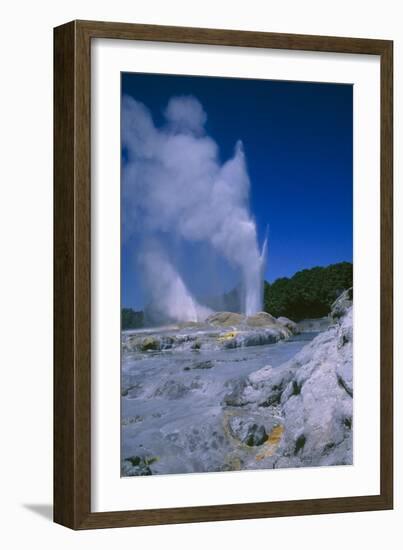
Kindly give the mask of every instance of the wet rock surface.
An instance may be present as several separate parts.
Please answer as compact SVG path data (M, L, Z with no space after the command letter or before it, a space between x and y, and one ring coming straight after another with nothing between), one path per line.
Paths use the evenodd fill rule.
M344 464L352 464L352 306L347 304L332 326L325 332L294 334L298 330L289 319L277 319L260 314L252 319L225 312L202 326L169 327L151 334L127 333L123 337L122 390L122 476L144 475ZM284 336L274 337L271 331Z
M164 327L160 329L125 332L122 336L122 347L124 352L155 352L174 349L184 350L189 349L219 349L266 345L275 343L281 340L285 340L299 332L297 325L285 317L277 319L265 312L261 312L253 316L247 316L236 313L226 312L219 312L208 317L204 323L184 323L170 327Z

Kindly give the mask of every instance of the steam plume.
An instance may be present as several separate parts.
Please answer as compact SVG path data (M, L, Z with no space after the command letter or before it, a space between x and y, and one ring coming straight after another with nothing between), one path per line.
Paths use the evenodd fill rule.
M204 132L207 116L200 102L192 96L171 97L164 113L166 123L157 129L148 110L142 103L124 95L122 107L122 141L127 161L123 176L123 218L126 234L134 232L141 237L143 243L138 259L141 263L151 303L169 318L177 320L200 320L208 315L209 310L199 304L190 292L162 244L162 236L169 235L180 241L194 243L207 243L234 268L239 271L243 286L242 309L248 315L261 310L262 294L262 271L267 248L260 254L257 242L256 226L248 208L250 183L248 176L242 142L236 142L233 157L223 163L219 161L217 143Z

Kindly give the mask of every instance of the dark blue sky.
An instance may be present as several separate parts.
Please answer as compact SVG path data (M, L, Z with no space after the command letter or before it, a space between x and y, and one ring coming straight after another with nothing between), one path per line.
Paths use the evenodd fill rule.
M352 261L352 221L353 89L351 85L241 79L210 77L199 77L122 73L122 94L128 94L145 104L150 110L157 126L163 124L163 112L170 98L176 95L194 95L201 103L208 116L206 131L218 143L222 162L232 156L235 144L240 138L243 142L251 184L250 206L257 223L260 244L269 226L269 259L265 279L272 281L279 277L290 276L301 269L343 261ZM133 251L122 245L122 306L141 307L135 283L137 279L131 259Z

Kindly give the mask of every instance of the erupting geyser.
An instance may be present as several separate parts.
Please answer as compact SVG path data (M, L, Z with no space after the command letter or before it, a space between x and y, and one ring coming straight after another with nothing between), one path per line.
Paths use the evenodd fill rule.
M255 263L250 266L248 270L245 271L244 276L244 280L245 292L243 312L247 315L252 315L262 310L263 294L263 289L264 271L266 266L267 256L267 237L264 242L261 254Z
M260 254L258 245L256 226L249 209L250 180L248 176L242 142L236 144L233 156L225 162L220 162L217 143L205 133L206 114L198 100L190 96L172 97L164 113L166 122L162 127L156 128L147 107L130 97L123 97L122 114L122 142L127 161L123 182L123 221L129 231L136 234L137 259L144 275L144 285L150 304L157 317L180 321L197 321L205 318L212 312L193 296L175 264L170 248L171 243L203 243L239 272L242 290L241 305L243 313L250 315L262 310L263 273L266 260L266 241ZM202 266L195 265L193 270L201 270Z

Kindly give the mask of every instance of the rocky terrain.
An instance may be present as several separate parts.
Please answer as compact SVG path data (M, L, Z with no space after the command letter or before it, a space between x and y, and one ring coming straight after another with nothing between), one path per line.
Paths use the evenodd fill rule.
M315 319L305 319L297 323L297 327L300 332L322 332L328 329L334 322L332 318L331 319L330 315L324 317Z
M317 336L289 361L280 367L276 368L268 366L250 374L245 380L235 385L233 392L226 397L226 404L235 407L241 407L252 414L263 406L270 408L277 407L278 417L277 429L282 435L275 452L263 453L260 467L290 467L352 464L353 385L352 366L352 304L348 290L333 305L331 316L335 324ZM250 426L252 433L256 429Z
M246 317L231 313L215 313L203 325L195 324L165 329L158 332L125 334L123 342L122 391L122 475L137 475L350 464L352 460L352 293L348 290L333 304L330 328L320 333L303 333L299 335L296 325L287 319L277 319L267 314Z
M286 339L299 332L296 324L285 317L275 318L266 312L261 312L253 316L247 316L236 313L226 312L219 312L208 317L205 322L191 322L158 329L138 331L129 331L124 333L122 339L123 352L136 352L158 351L178 349L184 350L226 349L271 344Z

